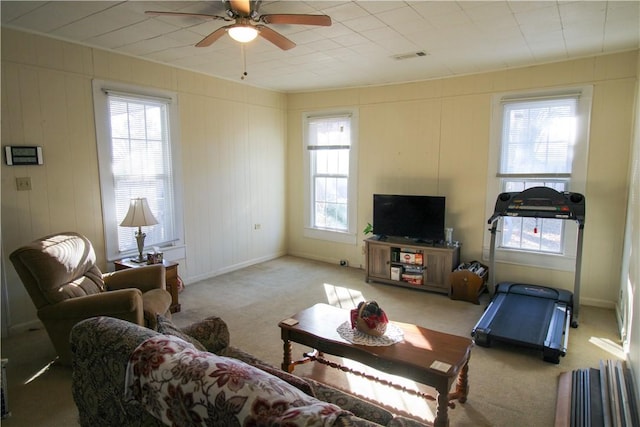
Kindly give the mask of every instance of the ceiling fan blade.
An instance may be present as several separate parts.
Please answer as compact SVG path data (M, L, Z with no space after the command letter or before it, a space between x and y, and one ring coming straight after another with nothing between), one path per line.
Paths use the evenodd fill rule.
M220 16L207 14L193 13L173 12L157 11L145 11L145 14L152 16L171 16L190 17L194 17L207 19L218 20L228 20L230 19Z
M291 14L265 14L260 17L260 21L269 24L295 24L306 25L327 26L331 26L332 22L330 17L326 15Z
M251 5L249 0L228 0L231 6L231 9L235 11L241 15L242 16L249 16L251 13Z
M262 25L256 25L255 28L259 30L259 35L272 43L278 47L283 50L288 50L296 46L295 43L284 36L266 26Z
M197 47L205 47L209 46L214 42L223 36L226 32L228 28L232 27L232 25L228 25L230 26L225 26L218 29L211 33L195 45Z

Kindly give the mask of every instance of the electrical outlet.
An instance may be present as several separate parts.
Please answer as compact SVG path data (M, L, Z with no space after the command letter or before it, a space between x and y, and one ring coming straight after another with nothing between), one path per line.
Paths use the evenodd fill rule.
M31 182L30 177L20 177L16 178L16 187L18 191L27 191L31 190Z

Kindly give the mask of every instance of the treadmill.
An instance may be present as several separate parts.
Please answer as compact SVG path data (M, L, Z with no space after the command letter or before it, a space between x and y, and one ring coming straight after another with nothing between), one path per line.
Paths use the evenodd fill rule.
M490 347L492 341L500 341L541 350L545 361L558 364L560 356L565 356L568 344L569 326L578 328L580 288L580 277L585 210L585 198L581 193L559 192L549 187L533 187L521 192L504 192L498 196L495 206L494 213L488 221L491 226L489 281L494 292L490 303L470 334L477 345ZM495 285L495 249L498 218L505 216L518 217L551 218L577 221L578 228L574 288L573 292L540 285L506 282Z

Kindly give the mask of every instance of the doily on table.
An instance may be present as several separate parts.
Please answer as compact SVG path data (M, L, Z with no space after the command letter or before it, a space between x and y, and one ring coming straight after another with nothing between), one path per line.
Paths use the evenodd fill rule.
M385 334L381 336L375 336L364 333L352 327L350 321L346 321L339 326L338 325L337 331L342 338L353 344L372 346L388 346L400 342L404 339L404 335L403 331L392 323L388 323Z

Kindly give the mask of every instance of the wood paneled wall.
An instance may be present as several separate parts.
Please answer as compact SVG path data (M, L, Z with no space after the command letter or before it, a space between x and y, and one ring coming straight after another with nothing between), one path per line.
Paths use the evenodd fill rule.
M179 273L187 283L285 254L286 186L286 96L281 94L104 51L2 28L2 145L40 145L44 153L44 166L2 166L2 294L3 330L21 330L33 324L36 318L33 305L7 258L14 249L36 238L52 233L71 230L87 234L95 247L102 270L112 269L105 260L104 239L91 83L93 78L175 91L178 95L182 166L181 189L183 193L186 258L180 260ZM16 191L15 177L31 177L32 191Z

